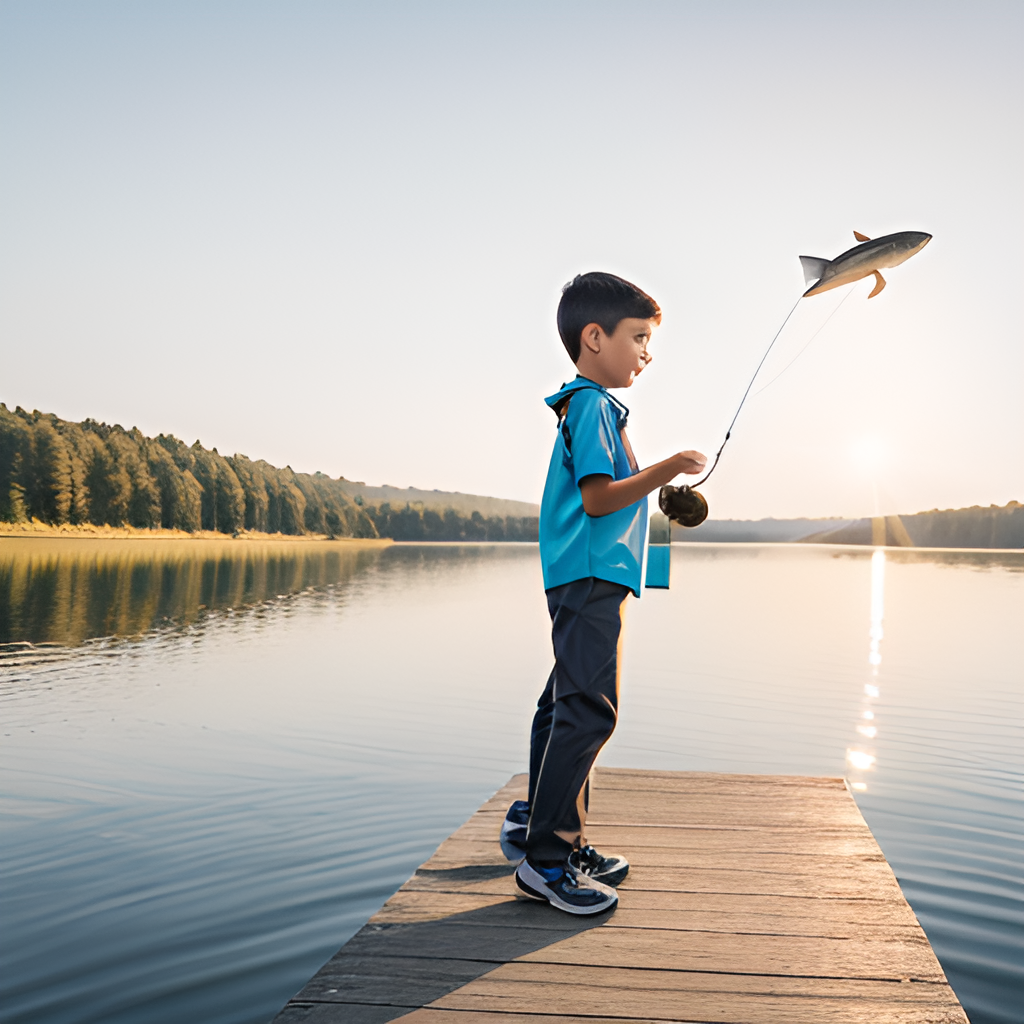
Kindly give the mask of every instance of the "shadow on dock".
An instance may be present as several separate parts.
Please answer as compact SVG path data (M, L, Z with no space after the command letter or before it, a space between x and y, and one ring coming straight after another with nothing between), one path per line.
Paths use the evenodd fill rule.
M614 914L614 910L596 919L557 914L531 901L502 899L499 903L416 923L377 923L366 926L316 976L276 1020L281 1023L297 1021L309 1022L343 1020L361 1024L383 1024L431 1003L509 962L601 925ZM464 871L454 870L443 872L452 882L469 883L482 877L478 869ZM339 1007L319 1005L344 994L344 1019L338 1015ZM511 869L486 874L491 879L511 880Z

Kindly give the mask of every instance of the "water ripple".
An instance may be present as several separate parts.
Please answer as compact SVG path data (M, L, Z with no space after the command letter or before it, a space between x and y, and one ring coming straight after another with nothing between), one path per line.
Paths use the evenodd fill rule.
M252 1024L266 1020L480 802L525 762L530 709L549 667L548 628L535 549L394 549L331 573L309 561L301 572L276 568L256 600L218 563L220 606L193 596L203 572L174 570L193 597L163 595L164 606L186 612L128 636L55 638L41 629L0 646L0 696L4 717L2 998L9 1023ZM874 764L857 799L975 1024L1003 1024L1016 1018L1024 950L1018 922L1024 908L1019 623L1024 620L1024 560L929 559L893 556L886 569L885 637L872 707ZM872 562L868 551L687 548L673 552L677 590L651 595L628 613L622 719L603 761L638 767L841 775L865 703ZM69 604L42 622L114 621L107 613L76 619ZM121 605L118 620L134 626L137 613Z

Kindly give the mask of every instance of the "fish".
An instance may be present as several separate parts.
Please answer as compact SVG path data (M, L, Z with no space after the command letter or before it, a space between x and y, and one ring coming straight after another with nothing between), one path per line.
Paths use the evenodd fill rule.
M932 234L916 231L902 231L873 239L855 230L854 235L860 244L844 252L832 260L806 256L799 257L807 284L815 283L802 295L808 297L874 275L876 283L868 298L874 298L887 284L879 271L900 265L921 250L932 238Z

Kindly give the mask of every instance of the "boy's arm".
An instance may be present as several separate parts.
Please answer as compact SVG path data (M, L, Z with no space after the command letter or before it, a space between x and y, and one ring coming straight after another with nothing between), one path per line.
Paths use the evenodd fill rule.
M615 481L610 475L594 474L584 477L579 483L584 510L589 516L600 517L613 513L633 504L655 489L669 482L680 474L698 475L706 466L706 457L697 451L683 451L626 478Z

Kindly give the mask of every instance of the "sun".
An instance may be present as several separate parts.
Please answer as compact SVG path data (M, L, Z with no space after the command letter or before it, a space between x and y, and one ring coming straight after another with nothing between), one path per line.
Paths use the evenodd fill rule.
M884 439L876 435L862 435L852 441L849 447L849 454L851 459L857 467L864 471L871 473L877 472L886 461L889 454L889 449Z

